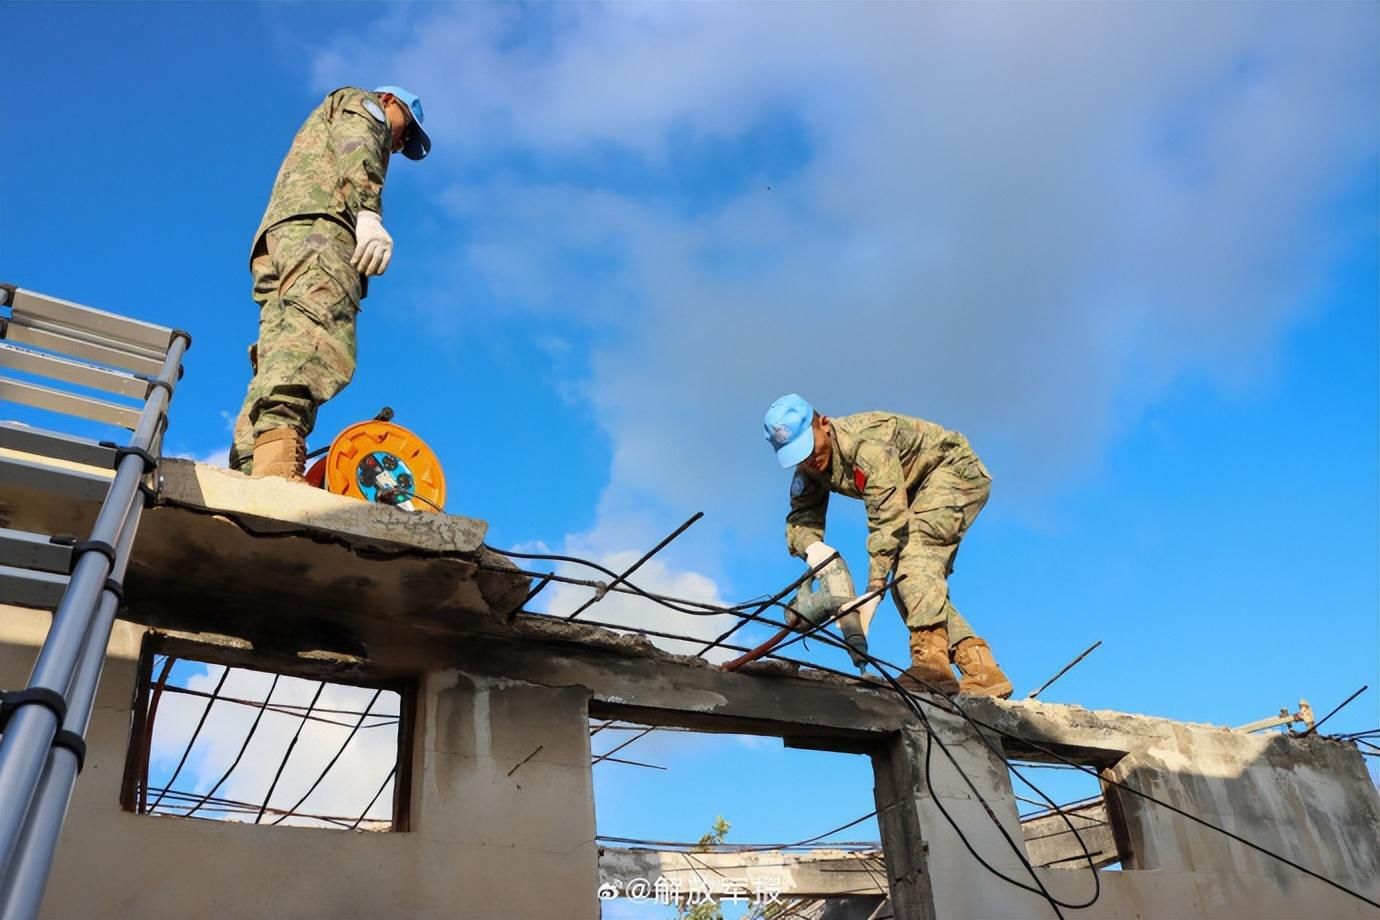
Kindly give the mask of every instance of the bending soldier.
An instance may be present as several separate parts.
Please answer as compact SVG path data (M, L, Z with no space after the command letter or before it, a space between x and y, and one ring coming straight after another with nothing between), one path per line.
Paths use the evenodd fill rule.
M986 642L977 635L949 599L947 580L960 540L988 499L991 479L987 471L962 435L925 420L883 412L867 412L832 419L818 414L805 399L791 393L772 404L765 416L766 435L783 467L795 467L786 530L788 551L814 565L834 551L822 543L830 492L863 500L868 518L869 591L885 586L890 573L907 576L893 588L893 597L910 633L911 666L900 679L909 690L925 690L922 682L947 693L959 692L1009 698L1013 686L998 666ZM879 601L875 597L860 610L865 630ZM957 665L963 680L955 682L950 662Z
M382 193L390 152L420 161L430 150L430 139L422 128L423 112L418 96L391 85L371 92L352 87L335 90L306 118L280 168L269 204L250 248L253 296L260 308L259 336L251 355L253 375L235 431L229 466L253 475L302 479L305 462L305 438L313 429L318 408L346 386L354 374L356 355L356 315L367 290L367 276L384 274L391 258L392 240L382 224Z

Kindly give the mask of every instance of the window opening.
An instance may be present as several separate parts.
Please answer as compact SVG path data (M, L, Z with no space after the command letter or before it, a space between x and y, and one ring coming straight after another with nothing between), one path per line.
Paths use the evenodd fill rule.
M787 747L776 737L710 733L597 718L590 722L603 917L666 920L723 916L724 920L814 915L830 901L864 899L879 905L887 885L874 801L872 763L868 756ZM828 880L827 892L792 886L809 877ZM815 873L790 875L790 865L817 862Z
M1055 869L1087 870L1088 862L1078 838L1082 839L1095 868L1120 869L1121 857L1118 835L1114 833L1115 811L1107 808L1100 778L1066 764L1012 760L1010 780L1020 819L1028 857L1034 866ZM1017 770L1055 803L1053 808L1016 774ZM1070 828L1077 828L1077 836Z
M351 683L235 665L215 660L214 650L196 658L157 650L146 640L135 701L133 727L122 795L123 807L140 814L228 821L274 826L304 826L363 831L407 830L408 761L403 752L411 732L410 692L401 682Z

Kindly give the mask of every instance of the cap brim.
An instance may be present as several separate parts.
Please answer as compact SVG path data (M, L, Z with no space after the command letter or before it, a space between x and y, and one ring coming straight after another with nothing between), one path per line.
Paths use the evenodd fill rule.
M418 122L413 118L408 141L402 152L405 157L414 160L423 159L430 153L431 143L429 136Z
M776 453L778 460L783 468L788 468L796 466L804 460L812 453L814 444L813 430L812 426L808 426L793 440L777 449Z

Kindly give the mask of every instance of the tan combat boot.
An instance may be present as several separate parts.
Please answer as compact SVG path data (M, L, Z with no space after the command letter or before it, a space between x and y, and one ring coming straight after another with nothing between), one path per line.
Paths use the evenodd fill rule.
M294 481L304 481L305 459L306 452L304 438L293 429L284 427L270 430L258 436L254 441L252 478L275 476Z
M975 636L960 641L952 650L953 660L961 672L960 692L966 694L1008 698L1012 695L1013 685L1000 669L986 641Z
M910 630L911 666L899 678L898 682L906 691L930 693L936 691L946 694L959 692L959 684L955 679L949 662L947 628L942 624L934 626Z

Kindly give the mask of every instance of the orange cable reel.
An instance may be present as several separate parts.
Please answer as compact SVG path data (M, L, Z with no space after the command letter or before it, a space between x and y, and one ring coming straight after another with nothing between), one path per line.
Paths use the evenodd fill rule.
M348 426L335 438L325 456L307 473L308 481L333 493L413 511L441 512L444 507L446 493L444 474L434 451L412 431L391 422L368 420Z

